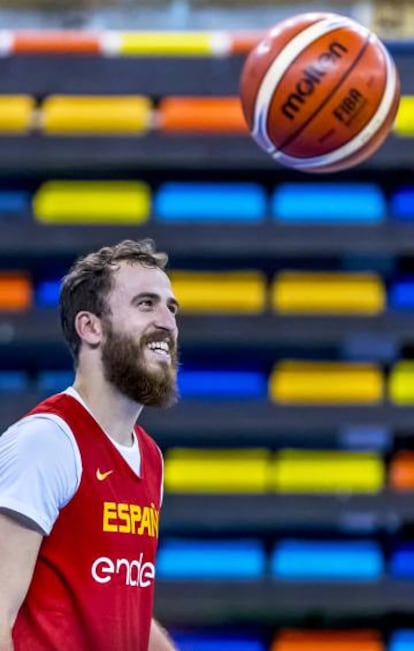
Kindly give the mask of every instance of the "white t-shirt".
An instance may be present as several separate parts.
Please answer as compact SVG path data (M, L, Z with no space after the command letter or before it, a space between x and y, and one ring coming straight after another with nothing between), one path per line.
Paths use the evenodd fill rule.
M79 486L82 472L81 456L74 435L65 421L56 415L47 413L28 416L14 424L0 437L0 510L7 510L31 520L46 534L50 533L61 509L70 501ZM107 436L136 474L140 475L141 462L138 442L134 434L133 446L123 446ZM71 387L64 392L72 396L88 409L76 391Z

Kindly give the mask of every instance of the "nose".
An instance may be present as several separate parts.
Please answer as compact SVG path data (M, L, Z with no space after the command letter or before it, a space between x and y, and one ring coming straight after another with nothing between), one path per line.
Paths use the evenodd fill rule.
M157 316L156 323L157 327L162 328L168 331L173 334L177 331L176 317L174 313L171 311L167 305L160 305L157 312Z

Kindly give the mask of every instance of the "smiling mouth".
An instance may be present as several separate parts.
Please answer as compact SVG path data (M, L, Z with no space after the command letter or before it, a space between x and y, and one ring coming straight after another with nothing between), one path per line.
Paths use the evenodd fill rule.
M163 340L161 341L153 341L148 343L146 347L155 355L164 361L171 361L170 346L169 342Z

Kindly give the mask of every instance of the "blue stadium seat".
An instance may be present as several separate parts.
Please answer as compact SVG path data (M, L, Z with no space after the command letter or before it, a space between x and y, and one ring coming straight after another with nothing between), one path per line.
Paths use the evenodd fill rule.
M393 577L412 579L414 576L414 543L405 543L395 549L391 557L390 566L390 572Z
M332 541L326 542L290 540L283 540L276 546L271 559L272 575L284 579L319 580L344 580L355 581L376 580L381 576L383 569L382 553L378 546L375 542Z
M157 560L157 574L159 578L170 579L251 579L260 577L264 574L265 564L265 554L261 542L253 540L231 541L188 540L168 539L161 544Z
M172 637L178 647L179 651L265 651L265 646L263 642L258 639L248 639L240 634L232 636L228 634L216 635L209 633L203 635L199 633L172 633Z
M373 224L379 223L385 218L387 210L385 199L380 187L371 183L285 183L277 187L272 197L271 206L271 211L275 220L288 223L350 223Z
M179 386L181 397L205 397L228 398L232 397L251 398L264 398L267 394L267 379L264 373L252 371L235 371L193 370L189 371L183 370L179 372Z
M394 632L390 640L389 647L388 651L414 651L414 630L401 630Z
M252 183L179 183L169 182L161 186L154 199L154 211L156 219L165 222L200 222L204 221L219 222L227 221L238 222L251 222L255 223L264 220L266 215L267 203L265 191L260 185Z

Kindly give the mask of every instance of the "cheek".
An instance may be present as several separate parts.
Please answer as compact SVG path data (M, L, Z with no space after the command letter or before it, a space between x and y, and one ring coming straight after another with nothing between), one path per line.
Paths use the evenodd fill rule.
M171 336L176 346L178 339L179 331L177 326L174 327L170 329L170 336Z
M137 335L139 336L145 329L148 325L150 321L148 317L145 313L141 313L133 312L127 311L129 312L120 313L117 319L118 328L122 331L129 334Z

